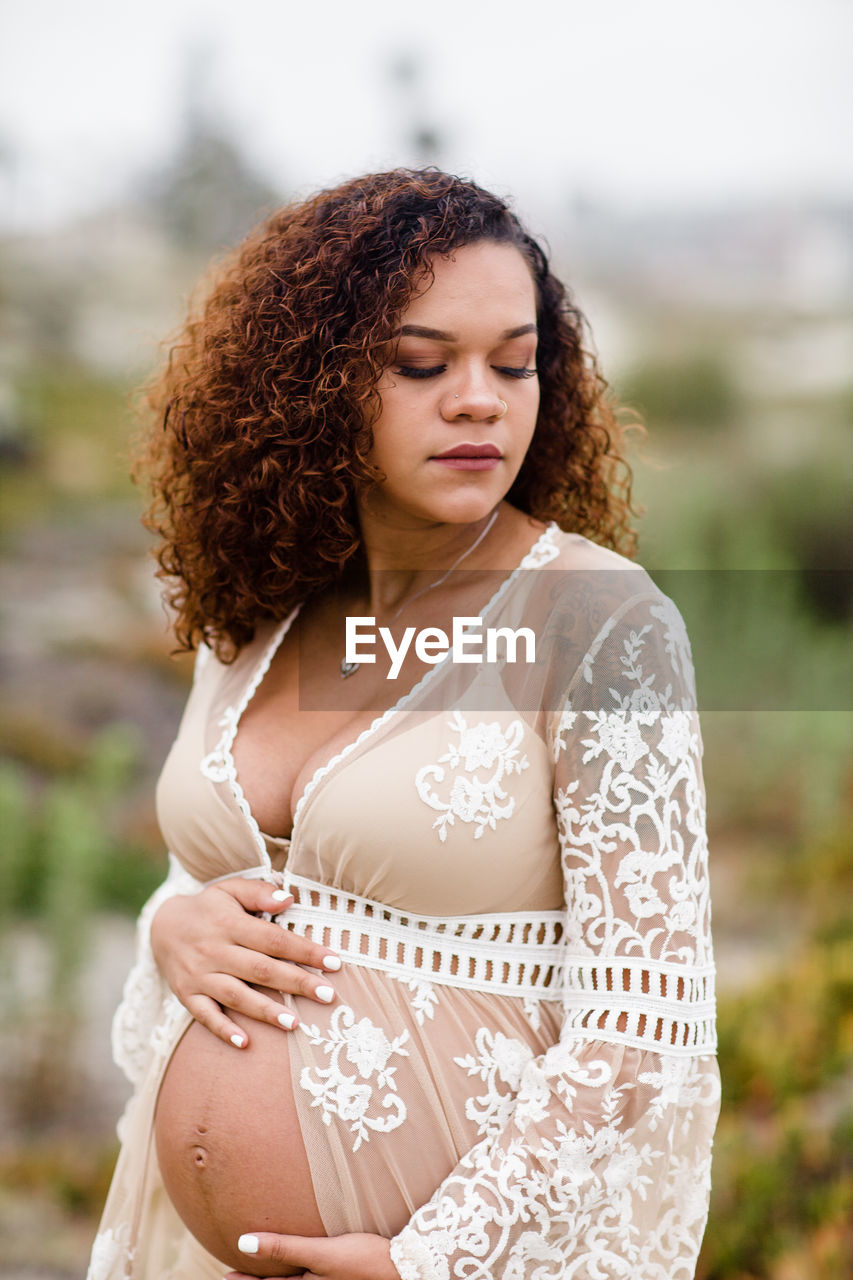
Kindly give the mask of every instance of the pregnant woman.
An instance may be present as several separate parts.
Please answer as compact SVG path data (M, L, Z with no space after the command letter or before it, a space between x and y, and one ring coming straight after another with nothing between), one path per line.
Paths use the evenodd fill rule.
M631 559L627 472L606 387L582 344L582 321L538 246L500 199L463 180L429 169L367 175L276 213L225 263L151 393L158 417L143 458L177 642L198 652L192 695L157 789L158 817L171 854L171 873L140 916L140 954L114 1025L115 1056L137 1086L121 1125L122 1149L90 1265L89 1280L217 1280L229 1266L254 1275L321 1275L333 1280L466 1280L692 1276L707 1214L711 1144L719 1100L700 741L689 647L678 612Z

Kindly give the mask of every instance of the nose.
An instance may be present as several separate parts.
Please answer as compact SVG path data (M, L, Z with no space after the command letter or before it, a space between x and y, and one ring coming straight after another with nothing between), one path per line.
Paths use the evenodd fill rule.
M448 392L442 407L442 415L446 421L482 421L502 417L506 411L506 406L491 378L483 372L471 370L464 372Z

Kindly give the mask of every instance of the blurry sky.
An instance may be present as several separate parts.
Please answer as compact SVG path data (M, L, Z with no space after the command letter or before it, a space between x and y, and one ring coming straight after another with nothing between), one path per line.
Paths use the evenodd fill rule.
M271 182L285 192L413 158L405 146L406 113L390 79L389 64L403 53L420 58L424 71L420 92L427 115L445 139L442 164L504 190L514 190L522 205L542 211L578 196L633 207L715 206L744 198L853 198L853 3L849 0L425 0L130 0L0 0L0 221L7 226L46 225L119 196L132 176L165 160L177 142L190 51L201 68L201 94Z

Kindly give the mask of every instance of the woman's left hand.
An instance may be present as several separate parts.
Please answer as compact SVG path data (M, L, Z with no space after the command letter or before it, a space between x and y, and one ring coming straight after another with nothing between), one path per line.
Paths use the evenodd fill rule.
M301 1280L400 1280L399 1274L390 1257L390 1241L386 1238L371 1234L355 1233L332 1237L308 1237L258 1232L241 1236L238 1247L255 1261L264 1261L265 1267L272 1263L279 1263L288 1268L302 1267ZM225 1280L253 1280L253 1273L228 1272Z

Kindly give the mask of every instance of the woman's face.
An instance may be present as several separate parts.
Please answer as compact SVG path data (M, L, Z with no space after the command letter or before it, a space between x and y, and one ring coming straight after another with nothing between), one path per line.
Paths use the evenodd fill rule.
M366 510L400 528L417 528L424 522L469 523L483 518L507 494L520 468L536 426L540 390L536 373L536 301L534 281L526 261L514 246L481 241L454 251L451 257L433 259L434 281L421 295L414 298L401 318L395 351L378 384L382 407L373 427L374 444L369 458L387 478L367 494Z

